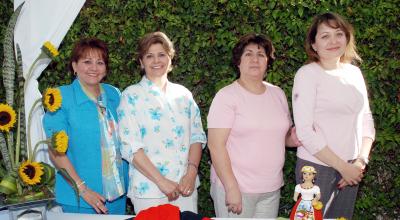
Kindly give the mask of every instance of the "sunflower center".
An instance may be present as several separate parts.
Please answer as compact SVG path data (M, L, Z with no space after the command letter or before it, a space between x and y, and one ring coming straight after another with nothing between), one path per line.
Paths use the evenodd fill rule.
M53 94L49 94L49 104L52 105L54 104L55 100L54 95Z
M0 112L0 125L4 125L8 124L11 120L11 115L9 113L5 112Z
M36 171L34 166L30 165L27 165L25 169L24 168L24 173L31 179L33 179L35 176Z

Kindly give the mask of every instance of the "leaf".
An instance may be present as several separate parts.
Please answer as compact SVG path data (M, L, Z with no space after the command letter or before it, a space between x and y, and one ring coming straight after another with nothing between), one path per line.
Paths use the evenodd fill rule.
M1 163L0 164L0 179L1 179L7 174L7 170L5 169Z
M20 137L17 137L17 143L19 140L18 146L19 143L20 155L20 159L23 158L27 158L26 139L26 126L24 102L24 86L25 80L23 76L22 61L22 57L19 45L17 43L17 77L18 89L19 93L17 94L18 98L17 101L17 105L19 110L18 114L19 126L19 134L16 135Z
M23 5L23 2L16 10L11 17L6 30L4 39L3 48L4 52L3 69L3 82L6 94L6 101L8 105L13 106L14 102L14 90L15 68L15 61L13 41L14 33L14 28L18 17Z
M0 132L0 148L3 160L7 170L10 171L12 170L12 164L10 158L9 152L8 151L6 141L4 137L3 133Z
M304 8L303 7L299 7L298 12L299 16L302 17L303 16Z

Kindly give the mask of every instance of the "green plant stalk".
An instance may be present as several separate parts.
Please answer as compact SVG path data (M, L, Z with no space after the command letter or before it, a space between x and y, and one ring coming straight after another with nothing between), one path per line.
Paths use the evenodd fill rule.
M1 179L6 175L7 171L5 170L4 169L0 164L0 179Z
M36 63L41 59L46 57L43 56L43 52L41 52L41 54L36 58L32 64L29 69L28 74L26 77L25 83L24 86L24 93L26 93L26 90L28 83L32 77L33 73L34 72L32 72L34 68L36 65Z
M20 136L21 124L21 120L25 120L26 119L21 119L21 111L19 107L18 112L18 119L17 130L17 134L15 146L15 163L21 162L19 161L20 151Z
M40 144L45 144L50 145L50 140L44 140L37 142L35 145L34 150L33 148L32 158L33 160L36 156L37 150Z
M31 126L30 128L33 112L33 111L37 106L40 102L41 104L41 99L37 99L32 106L32 107L29 112L28 123L27 134L28 146L27 144L28 154L28 160L32 160L35 159L31 156L33 156L33 151L31 149L31 139L30 132Z
M7 171L9 171L9 172L13 170L12 164L9 156L9 152L7 147L7 143L5 138L3 134L3 133L0 132L0 148L2 156L4 163L5 166Z
M23 192L22 187L20 181L17 180L16 182L17 188L17 195L22 195Z
M19 106L19 132L16 134L20 136L16 140L19 141L19 145L20 153L18 154L21 159L27 157L26 140L26 122L25 118L24 97L24 81L22 65L22 58L21 51L19 45L19 44L16 45L17 53L17 82L18 88L17 88L19 92L17 95L18 99L17 100L17 106Z
M13 137L12 133L6 133L6 139L8 147L9 158L10 158L12 168L16 167L15 166L14 153L14 145L13 147L11 139L13 138Z
M13 106L14 102L14 94L15 64L14 47L13 43L14 33L14 29L19 15L23 5L22 3L16 10L11 17L6 30L5 33L3 48L4 53L3 68L3 82L5 90L6 96L6 101L8 105Z

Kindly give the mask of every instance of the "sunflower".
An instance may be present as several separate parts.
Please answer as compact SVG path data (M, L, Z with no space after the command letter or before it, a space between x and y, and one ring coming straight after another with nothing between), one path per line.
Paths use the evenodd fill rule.
M2 131L6 131L8 132L14 125L16 121L16 114L12 107L6 104L0 104L0 130Z
M18 173L23 182L29 185L34 185L40 183L41 179L41 177L43 174L43 167L40 163L36 162L32 162L28 160L29 161L25 161L20 165Z
M68 136L65 131L61 131L54 133L52 137L52 145L55 150L59 153L65 153L68 147Z
M49 57L53 58L59 55L59 53L57 49L55 47L50 41L46 41L43 46L42 49Z
M55 112L56 111L61 107L62 99L61 93L59 89L53 88L47 88L45 92L43 98L43 104L45 108L51 112Z

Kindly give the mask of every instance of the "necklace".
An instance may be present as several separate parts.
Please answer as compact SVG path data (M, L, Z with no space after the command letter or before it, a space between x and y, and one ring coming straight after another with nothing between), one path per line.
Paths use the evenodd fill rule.
M301 184L301 188L304 189L310 189L314 186L313 185L312 183L310 186L305 186L305 184Z

